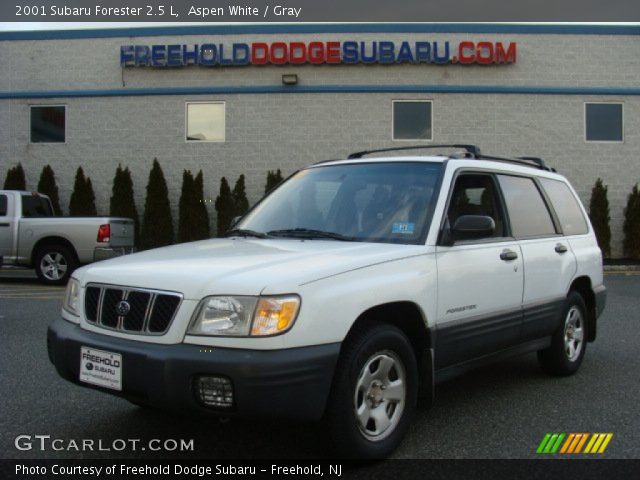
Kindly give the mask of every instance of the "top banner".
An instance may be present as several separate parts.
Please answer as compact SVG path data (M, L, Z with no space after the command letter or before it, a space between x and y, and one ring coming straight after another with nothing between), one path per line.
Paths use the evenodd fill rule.
M640 22L640 10L637 5L637 0L571 0L538 0L534 2L516 2L510 0L397 0L391 2L387 0L255 0L235 1L231 0L16 0L0 2L0 22L215 22L250 22L254 23L277 22L555 22Z

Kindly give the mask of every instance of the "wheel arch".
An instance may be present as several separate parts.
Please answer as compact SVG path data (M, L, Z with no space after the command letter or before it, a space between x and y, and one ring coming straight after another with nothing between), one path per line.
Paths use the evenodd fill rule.
M47 236L38 240L34 245L31 254L31 266L34 267L36 266L36 258L40 250L47 245L62 245L69 249L74 256L75 261L78 262L78 255L76 250L72 243L67 239L63 237L59 236Z
M595 340L596 336L597 326L596 303L595 294L593 291L591 280L588 276L580 276L573 280L569 289L569 292L575 291L581 295L587 308L587 341L591 342Z
M419 374L419 396L423 398L432 399L434 386L433 357L433 334L428 325L426 316L420 306L411 301L396 301L372 306L360 314L350 328L344 340L343 345L352 337L367 328L367 323L371 322L372 324L384 323L392 325L399 329L406 335L412 346L416 357Z

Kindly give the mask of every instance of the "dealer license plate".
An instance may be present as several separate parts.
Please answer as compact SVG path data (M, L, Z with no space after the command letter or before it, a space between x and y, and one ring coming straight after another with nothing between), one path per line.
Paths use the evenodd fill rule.
M83 346L81 347L80 370L79 379L83 382L103 387L120 391L122 390L122 354L99 350Z

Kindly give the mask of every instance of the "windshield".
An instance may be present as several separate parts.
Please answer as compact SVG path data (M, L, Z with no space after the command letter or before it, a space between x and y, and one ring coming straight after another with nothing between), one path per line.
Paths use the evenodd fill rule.
M298 238L325 238L337 240L417 244L424 240L431 216L442 165L438 163L416 162L390 162L386 163L363 163L320 166L302 170L294 175L261 202L245 216L231 233L266 234L270 236Z

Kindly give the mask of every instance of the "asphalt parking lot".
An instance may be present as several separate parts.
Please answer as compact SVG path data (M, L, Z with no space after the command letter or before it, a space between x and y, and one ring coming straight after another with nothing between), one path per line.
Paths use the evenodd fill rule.
M273 420L220 422L216 420L199 420L136 407L123 400L70 384L58 377L46 354L46 329L50 321L59 315L64 288L39 286L32 272L0 271L0 382L3 398L0 406L0 458L154 458L158 457L231 458L316 458L326 455L321 425L286 423ZM608 305L600 321L597 342L590 344L580 372L573 377L557 379L546 376L538 367L535 355L520 357L472 372L439 386L433 408L419 410L409 434L394 456L398 458L537 458L536 449L546 432L611 432L614 436L602 458L640 458L640 333L638 313L640 285L640 274L612 274L605 277L609 293ZM143 446L153 439L194 439L194 452L153 452L149 450L91 451L17 450L13 443L18 435L46 435L64 440L101 439L107 447L116 439L140 439Z

